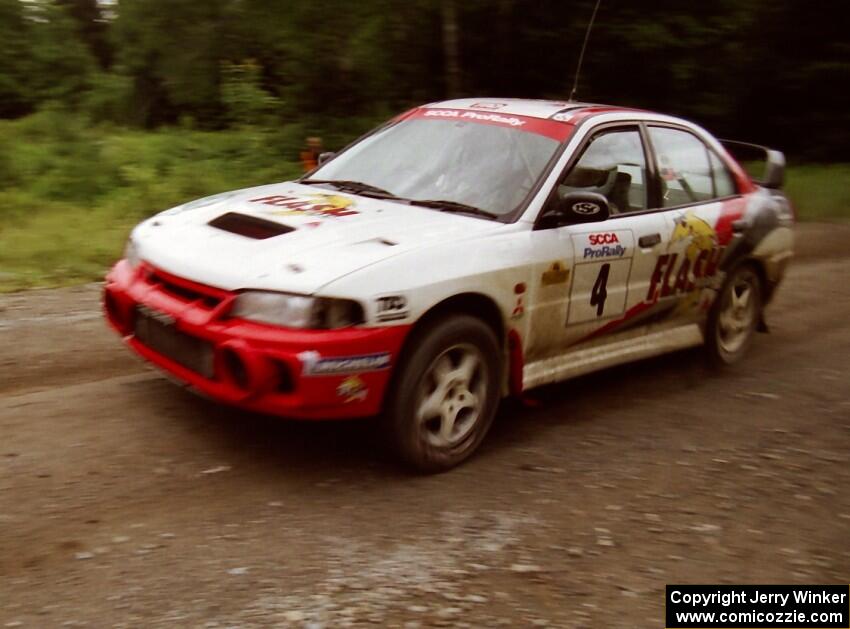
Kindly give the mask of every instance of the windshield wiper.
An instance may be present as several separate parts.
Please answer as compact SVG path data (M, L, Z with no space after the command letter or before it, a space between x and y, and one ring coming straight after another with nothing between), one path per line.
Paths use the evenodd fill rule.
M320 184L325 184L333 186L340 190L347 191L366 196L371 196L379 198L398 198L395 194L375 186L362 182L350 180L332 180L310 179L301 179L299 183L311 185Z
M377 198L394 199L406 202L411 205L433 208L441 211L450 212L465 213L498 220L499 215L471 205L449 200L426 200L406 199L398 196L388 191L364 182L345 180L301 179L299 183L311 185L320 184L330 185L340 190Z
M449 200L408 200L408 204L419 206L433 208L442 211L449 212L466 213L494 219L498 219L499 215L468 204L458 202Z

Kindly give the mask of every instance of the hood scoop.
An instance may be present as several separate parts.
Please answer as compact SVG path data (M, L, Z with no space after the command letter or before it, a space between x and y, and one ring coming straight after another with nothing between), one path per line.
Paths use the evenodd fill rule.
M358 242L352 244L357 245L379 245L391 247L397 245L398 243L383 237L376 237L365 240Z
M208 223L209 226L249 238L263 240L294 231L296 228L253 216L232 212L228 212L214 219Z

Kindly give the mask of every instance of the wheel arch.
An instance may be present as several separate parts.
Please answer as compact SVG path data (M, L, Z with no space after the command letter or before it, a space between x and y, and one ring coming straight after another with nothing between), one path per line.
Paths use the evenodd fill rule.
M504 342L506 328L503 315L496 301L483 293L473 292L463 292L444 299L431 307L418 319L413 328L413 332L420 328L428 325L435 320L451 314L465 314L477 317L482 320L490 326L500 343Z
M423 313L414 324L407 335L397 358L393 375L388 387L394 386L399 371L397 367L403 364L421 336L437 322L451 315L463 314L475 317L485 322L494 333L503 353L502 368L502 385L506 384L510 366L508 330L503 314L497 302L491 297L485 294L477 292L463 292L448 297L436 303Z

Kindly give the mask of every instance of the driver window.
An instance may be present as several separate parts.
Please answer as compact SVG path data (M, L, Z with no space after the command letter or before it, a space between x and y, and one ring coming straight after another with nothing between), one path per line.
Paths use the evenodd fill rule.
M606 131L594 136L579 160L561 181L558 186L558 193L561 198L572 191L600 193L608 199L612 215L643 210L647 209L646 182L646 164L640 134L636 129Z

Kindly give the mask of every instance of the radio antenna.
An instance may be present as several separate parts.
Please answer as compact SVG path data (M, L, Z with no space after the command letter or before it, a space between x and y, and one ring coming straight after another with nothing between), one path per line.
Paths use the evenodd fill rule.
M590 34L594 23L597 12L601 3L601 0L596 0L596 2L587 28L578 61L572 88L568 101L573 103L577 89L582 65L585 52L589 39Z

